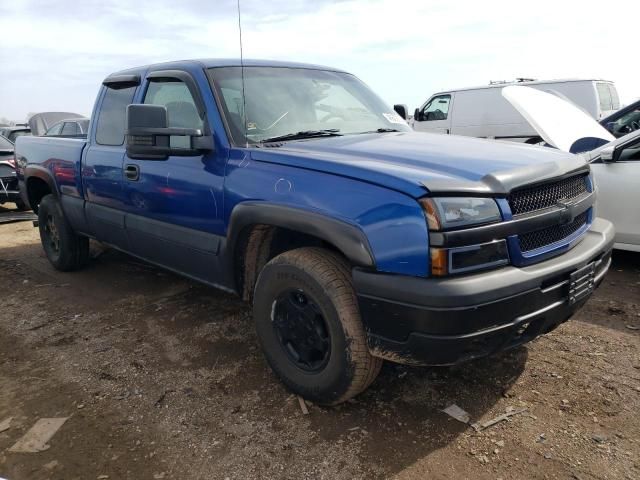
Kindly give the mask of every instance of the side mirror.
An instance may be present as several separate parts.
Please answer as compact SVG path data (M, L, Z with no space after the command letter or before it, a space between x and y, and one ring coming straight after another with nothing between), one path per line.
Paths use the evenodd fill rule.
M607 122L605 126L605 127L610 133L614 133L616 122Z
M414 120L417 121L421 121L423 120L422 115L419 108L416 108L414 114Z
M612 163L616 162L618 156L616 150L613 146L608 146L610 147L606 147L601 150L600 155L601 160L605 163Z
M132 104L127 106L126 117L126 154L131 158L153 160L166 160L170 155L181 156L196 156L201 155L203 151L213 151L213 137L204 135L201 129L177 128L168 127L167 112L166 106L158 105ZM170 140L172 136L189 137L189 148L172 148Z
M397 104L393 107L397 114L406 121L408 117L408 109L406 105L402 104Z

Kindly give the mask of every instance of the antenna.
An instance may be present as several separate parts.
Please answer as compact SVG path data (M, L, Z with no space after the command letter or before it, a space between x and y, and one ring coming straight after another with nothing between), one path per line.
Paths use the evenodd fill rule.
M243 49L242 38L241 15L240 0L237 0L238 20L239 33L240 55L241 72L242 94L242 113L241 117L243 125L243 133L245 137L246 147L248 149L248 133L247 129L246 108L245 85L244 72Z

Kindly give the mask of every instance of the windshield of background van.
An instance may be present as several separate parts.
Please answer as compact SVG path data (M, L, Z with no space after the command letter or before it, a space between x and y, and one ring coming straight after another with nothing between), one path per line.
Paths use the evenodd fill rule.
M317 130L334 130L343 135L375 132L379 129L394 129L400 131L411 131L411 127L356 77L346 73L300 68L264 67L244 67L246 114L246 131L243 127L242 73L240 67L217 67L209 70L209 76L225 115L230 132L236 145L258 143L263 140L300 131Z

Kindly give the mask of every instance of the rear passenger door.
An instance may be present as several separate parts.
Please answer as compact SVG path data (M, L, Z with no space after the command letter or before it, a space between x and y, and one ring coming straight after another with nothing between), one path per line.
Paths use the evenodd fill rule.
M123 189L123 168L126 108L133 100L139 82L128 78L127 81L117 82L105 81L102 92L101 102L97 111L96 126L93 130L91 139L87 148L82 166L82 176L86 202L87 219L91 232L99 240L126 250L128 246L124 223L125 211L125 197Z
M418 112L417 118L414 118L414 130L419 131L449 134L451 122L450 109L452 102L452 94L442 94L431 98Z
M164 160L150 160L132 159L125 155L124 168L125 173L124 188L127 213L126 220L127 231L133 253L148 260L200 279L214 283L218 274L218 252L224 231L222 223L222 191L226 158L222 152L211 151L199 156L171 156ZM199 88L193 76L185 71L157 71L149 74L144 85L143 104L163 105L166 109L169 127L196 129L207 131L209 127ZM170 137L171 146L175 148L189 148L188 137Z

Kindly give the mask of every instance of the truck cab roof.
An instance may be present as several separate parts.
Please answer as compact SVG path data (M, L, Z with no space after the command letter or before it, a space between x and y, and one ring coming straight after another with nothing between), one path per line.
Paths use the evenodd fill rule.
M228 58L209 58L207 59L195 59L165 62L136 67L115 72L110 75L107 78L118 75L142 73L148 70L165 69L187 69L197 67L205 69L219 67L269 67L292 68L299 68L341 72L345 73L344 71L336 68L312 64L301 63L270 60L250 59Z

